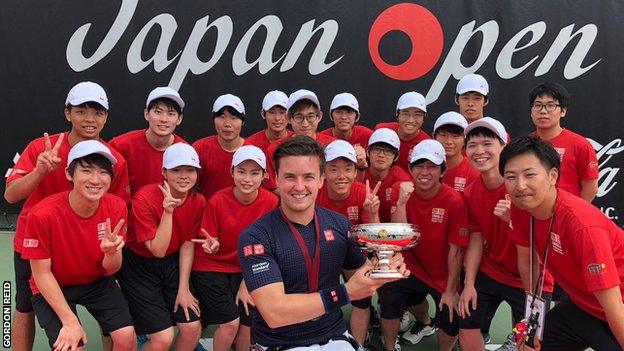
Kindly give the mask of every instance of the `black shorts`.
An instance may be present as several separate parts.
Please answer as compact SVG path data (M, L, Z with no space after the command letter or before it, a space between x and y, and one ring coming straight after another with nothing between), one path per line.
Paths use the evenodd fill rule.
M461 329L488 329L498 307L504 301L510 305L512 312L512 317L514 325L524 318L526 295L524 289L513 287L497 281L480 271L476 275L475 288L477 291L477 310L470 310L471 315L459 320L459 325ZM546 306L550 305L551 293L543 293L542 296L546 301Z
M199 320L199 316L189 309L189 321L185 318L184 310L179 308L173 313L178 290L179 278L179 254L174 254L160 258L148 258L136 254L128 248L124 248L122 268L118 277L122 290L128 301L137 335L155 333L166 329L178 323L193 322Z
M552 300L558 302L568 299L568 294L562 289L560 285L555 282L553 291L552 296Z
M202 324L205 326L209 325L224 324L240 318L240 324L250 327L250 316L245 314L244 305L236 306L236 296L241 283L243 279L241 273L231 273L192 271L191 275L191 279L196 292L196 296L200 303ZM251 309L254 306L247 306Z
M128 306L128 304L114 278L115 277L103 277L92 283L83 285L68 286L60 288L69 306L76 315L76 304L83 305L99 324L103 332L108 334L124 327L132 326L132 320ZM62 327L62 322L52 308L45 299L42 294L37 294L32 297L32 303L36 317L41 327L45 330L50 346L55 342Z
M420 305L426 299L427 295L431 295L437 307L441 297L441 293L414 276L410 276L409 278L396 281L382 286L379 291L382 302L380 306L380 317L386 319L398 319L402 317L406 307L410 307ZM458 335L459 330L457 314L454 311L453 322L450 322L448 309L445 305L442 311L436 308L436 314L434 318L434 322L437 327L444 331L447 335L452 336Z
M31 272L30 261L21 257L21 253L14 251L14 266L16 290L15 301L16 310L23 313L28 313L33 312L33 306L31 301L32 297L32 291L30 287L29 281L31 277Z
M584 311L569 299L566 299L555 306L546 314L545 321L544 337L541 343L541 350L546 351L567 351L584 350L590 347L595 350L606 351L618 351L622 350L617 340L606 322L595 317Z

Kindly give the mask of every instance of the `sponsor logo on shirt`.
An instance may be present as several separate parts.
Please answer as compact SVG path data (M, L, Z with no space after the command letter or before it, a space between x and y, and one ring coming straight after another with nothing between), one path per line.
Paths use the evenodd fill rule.
M269 262L262 262L252 265L252 273L255 274L256 274L270 270L269 269Z
M330 293L330 294L332 298L333 302L337 303L338 302L338 298L337 294L335 290L332 290Z
M563 255L563 252L560 237L559 235L553 232L551 232L551 239L553 250L558 253Z
M359 211L358 206L351 206L347 208L347 212L348 216L347 216L350 221L355 221L359 219Z
M442 223L444 219L445 209L441 208L434 208L432 209L431 222L438 223Z
M594 276L599 275L605 272L606 264L602 263L592 263L587 266L587 269L590 276Z
M469 234L469 232L467 228L462 228L464 227L460 228L459 233L460 236L468 236Z
M391 201L391 196L392 190L391 188L387 188L385 191L386 202L387 201Z
M34 248L38 247L38 240L36 239L29 239L27 238L23 240L23 247L26 248Z
M14 168L10 174L12 176L18 174L24 174L29 173L26 170L20 169L15 168L15 170Z
M324 233L325 239L327 242L332 241L336 240L335 239L334 235L332 230L325 230Z
M455 177L454 182L454 188L456 191L463 192L465 188L467 180L463 177Z
M592 169L598 168L598 162L594 161L590 161L588 166L591 170Z
M560 148L556 147L554 148L559 155L560 159L560 161L562 161L566 150L565 148Z
M253 255L253 249L252 245L248 245L243 247L243 252L245 257Z
M97 224L97 230L98 240L102 240L104 237L106 233L106 222L102 222Z
M265 250L263 245L261 244L254 244L253 247L253 251L254 255L261 255L265 253Z

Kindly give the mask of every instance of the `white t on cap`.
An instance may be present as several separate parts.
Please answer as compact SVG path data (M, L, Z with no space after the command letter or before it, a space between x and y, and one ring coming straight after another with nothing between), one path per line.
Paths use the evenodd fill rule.
M240 147L234 154L232 160L232 167L235 167L247 160L255 161L262 169L266 170L266 157L263 151L259 148L253 145L246 145Z
M479 127L484 127L492 131L505 143L506 143L508 139L508 135L505 128L502 123L495 119L491 117L484 117L473 122L468 125L464 130L464 135L466 135L472 130Z
M110 161L112 165L116 164L117 160L112 154L111 150L101 142L96 140L87 140L76 143L69 152L67 164L69 165L71 163L76 159L92 154L99 154L105 157Z
M348 107L354 110L359 113L359 104L355 96L350 93L341 93L336 95L333 99L330 106L330 111L340 107Z
M413 92L408 92L403 94L398 100L397 105L397 110L399 110L414 107L426 112L426 105L427 107L426 101L423 95L419 93L411 91Z
M431 139L427 139L420 142L412 149L410 157L410 164L418 160L422 159L426 159L432 162L437 165L441 165L445 160L445 152L444 148L441 143L435 140Z
M177 91L169 87L157 87L150 92L146 101L146 109L151 102L157 99L162 98L169 98L177 103L181 110L185 107L185 103Z
M332 161L340 157L343 157L357 164L357 158L356 153L354 147L350 143L343 140L336 140L328 144L325 148L325 156L326 162Z
M463 94L469 92L476 92L481 94L487 96L489 92L489 87L488 83L484 77L478 74L469 74L462 77L458 83L456 89L456 94Z
M103 106L107 111L109 108L109 104L108 99L106 93L102 87L96 83L88 81L77 83L69 92L66 99L65 105L77 106L87 102L95 102Z
M181 166L191 166L196 168L200 168L199 157L195 149L191 145L184 143L179 142L171 145L166 149L163 155L163 168L169 170Z
M438 118L435 122L433 130L434 133L440 127L444 125L455 125L465 130L468 125L466 119L460 114L454 111L450 111L445 113L444 113L438 117Z
M383 142L390 145L397 150L401 149L400 148L400 138L396 132L388 128L381 128L374 131L369 139L368 144L369 146L375 143Z
M234 95L230 94L225 94L218 97L215 101L213 105L213 112L216 112L220 110L224 107L229 106L235 109L238 113L244 114L245 110L244 105L240 98Z
M314 92L304 89L300 89L290 94L288 98L287 107L288 110L297 102L304 99L308 99L312 101L320 110L320 105L319 100L317 96Z
M264 97L262 103L262 108L265 112L275 106L280 106L286 109L288 101L288 96L283 92L278 90L274 90L267 93Z

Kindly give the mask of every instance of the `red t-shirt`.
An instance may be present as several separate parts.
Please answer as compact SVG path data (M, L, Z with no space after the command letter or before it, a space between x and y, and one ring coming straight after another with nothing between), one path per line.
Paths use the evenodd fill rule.
M480 270L496 281L517 288L524 288L519 274L517 262L517 250L509 234L509 224L502 220L493 213L495 207L499 200L505 199L507 194L504 184L493 190L486 188L483 179L480 177L466 188L464 194L468 208L470 233L481 232L484 239L484 245ZM552 292L552 278L547 278L544 285L544 291Z
M263 188L259 189L258 195L254 201L246 205L240 203L233 194L233 188L226 188L219 191L212 196L206 206L206 210L203 217L202 226L210 235L218 239L220 245L217 253L211 254L205 253L201 247L197 246L195 250L195 258L193 264L193 271L211 271L229 273L237 273L241 272L237 254L238 244L238 239L242 231L257 220L278 206L279 200L277 196ZM199 233L198 237L204 239L204 235Z
M355 146L355 145L359 145L366 149L368 146L368 141L373 132L372 130L364 126L358 125L354 125L352 129L352 134L349 140L345 140L351 144ZM325 135L337 138L333 133L333 128L328 128L318 133L324 135Z
M268 177L263 181L262 187L273 192L277 187L275 166L273 162L273 156L278 146L282 144L289 137L271 142L267 149L267 173ZM316 132L315 136L318 143L323 147L324 147L333 141L337 139L332 136L324 135ZM295 135L293 134L288 136L291 137Z
M412 150L421 140L431 139L430 136L421 129L416 135L415 137L409 140L400 139L401 143L399 151L399 156L395 164L402 168L409 173L409 158ZM388 128L393 130L398 133L398 122L385 122L383 123L379 123L376 125L375 130L382 128Z
M603 309L594 295L597 291L619 286L621 293L624 297L624 231L596 208L582 199L559 188L554 209L553 227L550 236L550 243L546 266L557 282L580 308L594 316L606 321L606 317ZM509 232L515 242L521 246L530 247L530 214L512 205L510 226L514 228ZM551 219L535 221L535 243L539 258L543 261Z
M356 181L352 184L348 198L344 201L338 204L329 199L327 183L323 185L318 194L316 201L317 204L328 209L339 213L345 216L353 225L365 223L369 222L368 214L364 210L363 205L366 199L366 189L364 184Z
M379 190L377 194L380 201L379 217L381 223L391 222L391 210L392 206L391 199L391 194L393 185L398 182L411 181L412 177L404 170L398 166L394 165L390 169L388 174L381 182ZM368 180L371 188L375 187L378 181L377 179L373 179L370 172L370 168L367 168L364 174L364 181Z
M455 190L459 192L464 192L466 186L470 184L474 181L480 178L480 174L470 163L468 159L464 156L460 164L453 168L449 169L447 168L442 178L443 182L451 187Z
M192 145L199 155L201 168L199 173L198 184L201 192L207 200L215 193L219 190L233 186L234 182L230 171L234 152L225 151L219 144L217 135L213 135L198 140Z
M262 150L267 156L268 152L268 148L272 141L268 139L265 128L264 129L250 136L245 139L244 145L252 145L256 146ZM291 136L293 132L287 129L287 135L283 138L277 140L279 140L287 138Z
M106 224L106 219L110 217L112 229L122 219L127 221L128 215L126 203L121 198L107 193L101 198L96 212L88 218L82 218L71 209L69 201L69 191L62 191L46 198L31 208L27 221L22 255L23 259L51 259L51 271L60 287L88 284L107 274L101 264L105 255L100 248L100 241L105 234ZM32 276L29 283L34 294L40 293ZM119 234L126 238L125 225Z
M132 201L131 218L128 233L127 245L134 253L146 257L156 257L145 247L145 241L154 239L158 227L164 211L162 204L164 197L157 184L150 184L140 189L135 195ZM166 251L166 255L170 255L178 252L183 243L197 237L199 232L202 218L205 206L205 198L199 194L189 194L182 204L174 209L171 239L168 247Z
M407 221L415 225L419 230L421 235L419 243L412 249L404 253L406 265L413 275L430 286L442 293L446 290L448 275L448 259L449 243L464 247L468 245L468 221L465 203L461 195L443 183L438 193L432 199L421 199L414 191L408 200L406 207ZM395 183L392 192L392 206L396 206L399 191L400 183Z
M69 133L65 132L63 141L57 153L61 161L58 167L51 173L46 176L26 199L17 221L17 225L14 240L14 250L21 253L28 213L32 207L46 197L56 193L72 189L72 185L66 178L65 171L67 164L68 155L71 148L69 141ZM23 177L35 170L39 154L45 151L45 139L42 137L33 140L27 145L6 181L6 185L15 180ZM125 159L120 153L105 142L100 140L104 145L108 146L117 162L113 167L114 177L109 188L108 192L120 197L129 203L130 201L128 172ZM60 134L50 135L50 141L53 146L56 142Z
M558 183L558 187L577 196L580 196L581 188L581 181L585 181L598 179L599 175L598 161L595 151L589 142L582 136L566 129L564 129L559 135L547 141L551 144L560 156L561 166L561 172Z
M141 187L150 184L163 182L162 169L164 150L158 150L151 146L148 142L145 129L127 132L114 138L109 142L111 146L121 153L124 157L127 163L129 178L130 192L133 196ZM186 141L175 134L173 143L186 143Z

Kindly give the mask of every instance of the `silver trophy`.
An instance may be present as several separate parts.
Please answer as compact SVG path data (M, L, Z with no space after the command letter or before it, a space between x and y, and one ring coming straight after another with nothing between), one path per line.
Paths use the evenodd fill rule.
M369 224L362 224L353 226L348 233L350 239L358 246L363 249L375 252L378 258L378 262L370 274L370 278L401 278L404 276L398 271L389 267L390 259L395 252L412 248L420 241L420 233L412 224L406 223L371 223Z

